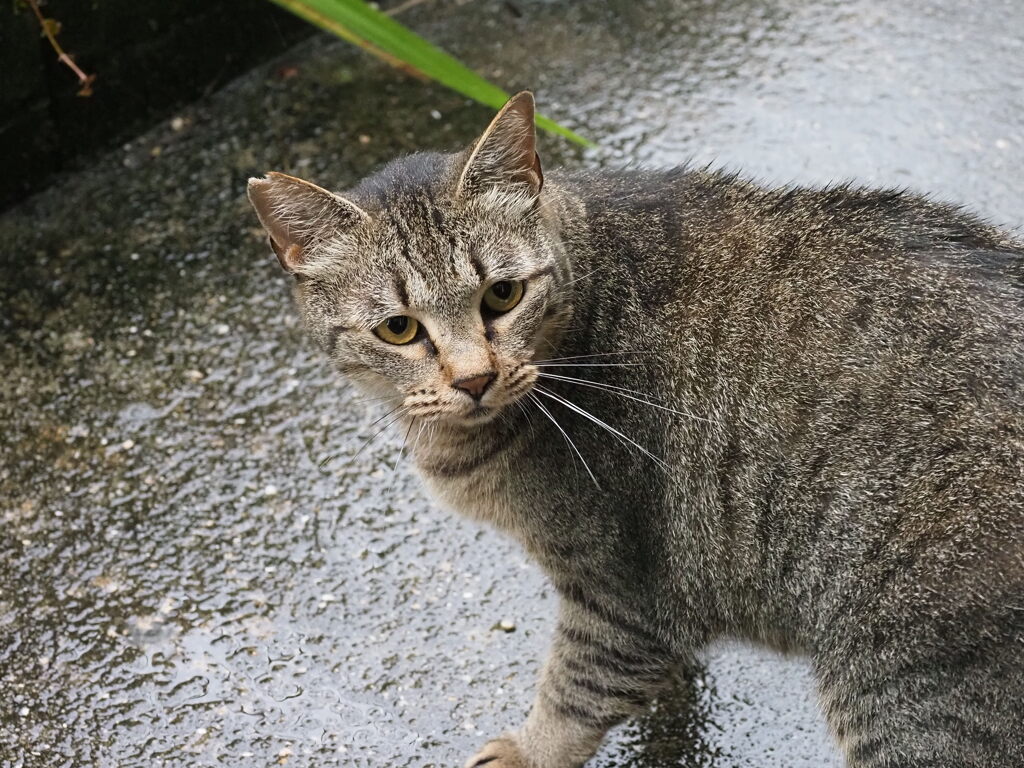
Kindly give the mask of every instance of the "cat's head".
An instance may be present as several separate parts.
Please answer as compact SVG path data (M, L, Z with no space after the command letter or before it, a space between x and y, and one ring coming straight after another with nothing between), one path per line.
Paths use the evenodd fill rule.
M276 173L249 182L249 196L282 266L296 277L297 297L307 329L343 373L359 386L403 409L406 415L468 426L483 424L527 394L538 372L531 363L548 352L570 314L569 282L556 220L549 209L536 144L533 95L524 92L510 99L475 145L457 155L420 154L396 160L346 193L334 194L306 181Z

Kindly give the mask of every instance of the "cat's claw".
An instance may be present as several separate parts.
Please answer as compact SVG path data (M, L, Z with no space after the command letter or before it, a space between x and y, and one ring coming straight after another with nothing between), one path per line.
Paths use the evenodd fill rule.
M522 755L514 740L507 738L501 738L489 742L475 755L466 762L464 768L533 768Z

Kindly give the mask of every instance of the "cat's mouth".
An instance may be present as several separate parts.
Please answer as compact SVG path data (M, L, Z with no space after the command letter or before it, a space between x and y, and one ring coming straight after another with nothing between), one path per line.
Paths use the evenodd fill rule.
M417 392L404 401L405 415L428 422L437 421L468 428L474 428L486 425L528 395L537 379L537 371L532 365L524 364L513 369L510 375L502 376L482 398L471 400L462 393L457 394L453 391L440 394L435 390Z
M491 421L527 395L536 379L536 375L526 371L518 380L514 379L491 397L485 397L482 402L477 402L453 418L464 426L481 426Z

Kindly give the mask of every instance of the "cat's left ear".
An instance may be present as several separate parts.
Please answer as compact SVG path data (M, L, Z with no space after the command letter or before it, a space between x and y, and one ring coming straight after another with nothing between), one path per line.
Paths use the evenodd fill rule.
M515 192L524 192L535 198L539 194L543 185L543 176L540 159L536 150L535 107L532 93L524 91L515 95L506 103L474 146L459 179L456 195L471 195L496 187Z
M318 243L335 237L369 218L368 214L352 202L309 182L277 172L271 172L263 179L251 178L248 183L248 197L268 235L272 247L284 269L293 274L300 273L311 250Z

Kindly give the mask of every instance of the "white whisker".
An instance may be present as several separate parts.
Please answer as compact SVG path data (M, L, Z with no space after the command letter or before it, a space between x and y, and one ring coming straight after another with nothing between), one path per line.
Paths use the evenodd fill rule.
M619 352L609 352L570 356L555 358L550 358L533 361L534 364L561 361L568 361L610 356L637 354L658 354L653 351L621 351Z
M642 367L646 365L645 363L553 363L537 362L532 364L537 368L549 367L560 368L583 367Z
M321 473L330 474L324 471L333 461L339 457L339 454L331 454L318 461L318 469ZM402 406L400 405L386 411L383 415L374 420L368 427L372 427L396 411ZM382 402L394 402L389 398L364 398L359 401L350 401L350 404L359 403L363 403L371 401ZM331 430L344 420L345 416L339 416L338 418L322 426ZM373 437L381 433L377 432Z
M552 423L557 428L564 438L571 451L570 455L571 459L574 451L579 458L596 487L600 490L600 486L586 461L571 438L550 412L532 392L528 395L541 411ZM575 458L573 458L574 470L575 472Z
M562 374L557 374L542 372L537 372L539 377L569 382L590 384L597 387L625 392L653 400L659 400L641 391L611 384L605 382L569 376Z
M397 406L373 422L370 426L373 426L394 413L399 412L397 416L387 422L376 432L371 437L364 441L358 450L350 458L349 462L352 463L365 449L372 442L387 429L405 415L403 412L404 406Z
M564 284L565 288L566 287L570 286L595 274L600 271L600 268L597 268L589 272L584 275L577 277L571 280Z
M391 497L393 495L395 483L397 479L397 469L403 457L408 439L409 436L415 423L415 418L410 420L409 425L404 435L402 444L397 458L392 468L392 479L391 484L389 487L388 496Z
M713 423L710 419L678 410L644 398L651 397L643 392L605 383L554 374L538 373L538 377L562 381L609 392L634 401L649 405L655 408L696 420L708 423Z
M533 421L521 398L518 398L512 402L523 414L528 424L531 434L531 438L535 438L535 431ZM528 391L526 395L529 395Z
M368 403L377 404L388 402L394 402L395 398L393 397L379 397L367 395L360 397L356 397L347 401L347 405L364 405Z
M575 412L595 423L639 450L667 471L671 469L665 462L638 443L581 407L562 397L539 386L534 386L537 392L561 403Z
M551 421L561 434L568 449L574 472L574 481L578 491L578 469L576 460L576 456L579 452L570 441L567 434L556 421L551 413L546 410L534 393L528 391L527 395L534 403L541 412Z

